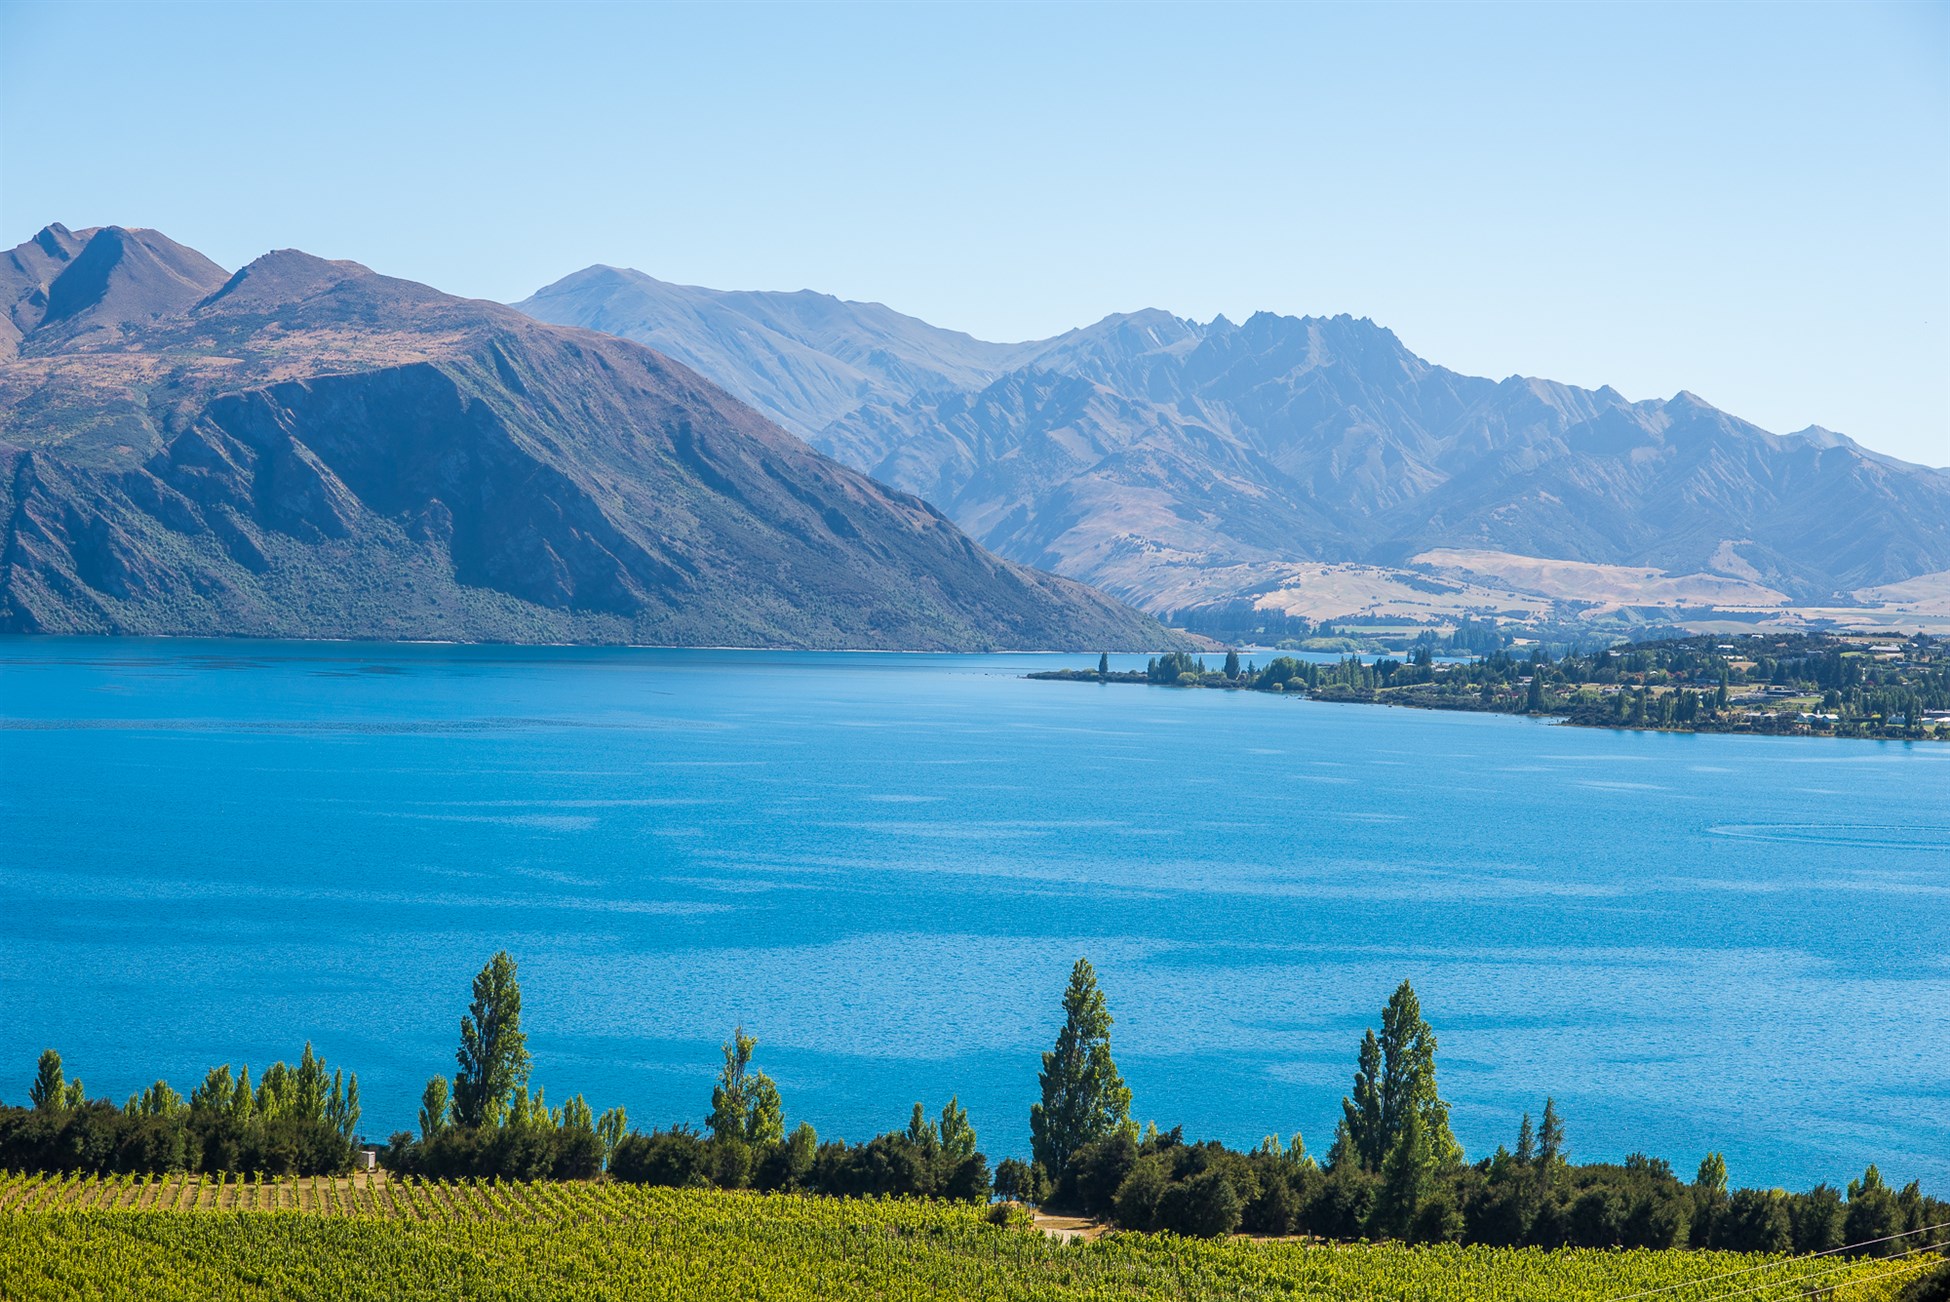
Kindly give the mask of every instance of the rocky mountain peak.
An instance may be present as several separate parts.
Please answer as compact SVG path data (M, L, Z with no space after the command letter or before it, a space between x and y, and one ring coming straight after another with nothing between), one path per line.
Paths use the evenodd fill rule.
M0 365L0 529L12 542L0 560L0 632L122 633L927 649L1166 647L1182 642L1146 617L1080 584L1005 561L978 546L933 508L822 456L696 373L648 348L287 248L262 256L233 275L155 232L111 227L92 233L42 294L59 314L24 336L33 356ZM33 240L0 264L6 287L30 303L56 260Z
M1692 572L1707 567L1720 538L1742 537L1783 591L1825 594L1907 576L1919 566L1950 569L1950 504L1942 474L1873 455L1834 434L1777 439L1685 390L1664 401L1630 402L1610 386L1593 390L1517 374L1495 383L1429 363L1371 317L1254 313L1238 326L1221 316L1204 326L1149 308L1120 314L1005 354L1001 370L946 371L915 362L877 372L821 426L791 407L814 444L887 481L930 496L1003 554L1047 564L1163 609L1188 593L1263 590L1262 567L1304 560L1393 565L1433 547L1470 547L1526 556ZM700 368L765 407L783 399L750 349L703 347L684 318L649 304L622 331L677 351L694 347ZM858 358L877 326L845 303L818 335L801 331L794 365L807 368ZM689 289L686 311L766 297ZM616 323L556 302L548 319L615 329ZM1881 535L1835 544L1835 511ZM1813 443L1826 451L1817 467L1786 467ZM940 336L915 331L911 346L924 351ZM1187 577L1207 565L1225 578Z
M67 336L84 331L107 331L179 311L207 295L225 279L226 271L199 253L151 230L110 226L76 234L52 224L14 252L10 264L24 274L10 288L27 291L16 298L14 319L24 334L58 331ZM56 273L42 285L26 285L36 271ZM22 312L20 298L29 299L39 312Z
M329 290L349 280L373 277L375 273L357 262L328 260L294 249L281 249L264 254L237 271L209 296L209 303L225 302L234 307L295 302Z
M58 222L44 227L31 242L48 256L62 262L70 260L86 243L88 237L95 233L95 228L91 228L78 235Z

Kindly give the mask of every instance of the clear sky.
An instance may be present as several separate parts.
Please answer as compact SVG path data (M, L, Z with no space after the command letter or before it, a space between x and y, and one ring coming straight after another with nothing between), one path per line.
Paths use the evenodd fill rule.
M0 6L0 236L11 245L48 223L151 225L233 267L272 247L299 247L471 295L510 300L594 261L720 288L825 289L996 339L1042 337L1117 311L1156 305L1192 317L1350 312L1375 318L1432 361L1494 378L1520 372L1658 398L1685 388L1778 432L1817 422L1911 460L1950 465L1950 4L1379 6L894 6L100 5L73 3Z

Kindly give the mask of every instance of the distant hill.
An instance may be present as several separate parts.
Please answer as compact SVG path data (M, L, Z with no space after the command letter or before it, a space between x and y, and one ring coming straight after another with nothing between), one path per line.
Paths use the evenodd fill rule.
M807 437L870 401L904 401L919 392L977 386L1024 355L1022 346L991 344L896 313L880 305L845 302L817 293L726 292L662 282L637 271L598 265L587 268L541 290L515 307L537 319L582 326L642 342L707 376L792 431Z
M768 386L779 376L734 327L701 339L694 321L766 318L802 369L899 321L903 366L874 369L840 401L791 409L800 425L837 412L807 435L814 445L886 483L927 497L998 553L1084 579L1155 611L1247 598L1298 607L1280 595L1307 562L1437 571L1444 557L1467 552L1474 578L1493 577L1519 595L1544 560L1643 570L1650 593L1736 593L1752 603L1848 603L1855 591L1950 569L1950 474L1879 455L1825 429L1776 436L1687 394L1632 403L1610 388L1587 390L1537 379L1468 377L1422 360L1371 320L1256 315L1244 323L1187 321L1158 310L1116 316L1046 342L976 346L965 337L916 359L941 332L879 307L805 295L726 295L685 287L679 313L669 287L636 273L594 269L549 287L520 306L545 318L652 339L786 418ZM811 298L820 303L816 333L772 306ZM1585 604L1613 609L1633 596L1608 589Z
M997 559L928 505L827 459L690 370L649 349L600 333L546 325L515 311L286 249L231 273L151 230L50 228L0 259L0 522L0 631L181 634L933 649L1163 647L1179 641L1151 620L1085 586Z

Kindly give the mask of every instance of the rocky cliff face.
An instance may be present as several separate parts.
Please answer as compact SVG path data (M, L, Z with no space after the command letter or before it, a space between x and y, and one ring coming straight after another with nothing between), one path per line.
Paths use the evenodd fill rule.
M1349 317L1197 322L1152 311L1121 315L1040 343L945 349L937 366L910 365L911 382L884 372L846 410L807 434L814 445L894 486L925 496L999 553L1087 580L1152 609L1258 594L1301 560L1404 567L1431 549L1461 549L1742 579L1808 602L1846 601L1850 591L1950 569L1950 475L1878 456L1827 430L1775 436L1686 394L1652 402L1516 376L1501 382L1461 375L1417 358L1387 329ZM628 279L608 279L599 315L570 279L523 304L556 320L601 326L682 348L693 333L685 318ZM708 375L747 387L761 407L779 401L750 379L758 365L747 350L693 350ZM819 338L801 333L792 346L817 353L843 332L833 318L851 305L829 299ZM910 351L929 345L924 329L904 333ZM693 312L712 291L686 289Z
M13 354L0 363L0 631L598 641L674 644L942 649L1151 647L1174 641L1152 621L1082 585L1008 563L983 550L929 505L828 460L698 376L648 349L600 334L543 325L511 310L284 250L231 275L150 231L50 229L0 263Z

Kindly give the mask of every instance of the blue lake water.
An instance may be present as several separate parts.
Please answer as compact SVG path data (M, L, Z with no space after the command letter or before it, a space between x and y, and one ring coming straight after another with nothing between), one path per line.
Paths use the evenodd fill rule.
M1023 681L1023 670L1092 659L16 639L0 643L0 1100L23 1101L39 1049L56 1045L92 1092L120 1098L161 1074L187 1094L209 1064L294 1058L305 1039L360 1075L369 1137L411 1125L424 1079L449 1071L471 975L497 947L519 959L535 1076L555 1103L577 1091L643 1125L703 1121L720 1040L742 1021L797 1120L852 1139L904 1124L911 1102L960 1094L991 1158L1027 1150L1027 1113L1070 963L1091 957L1117 1019L1113 1042L1142 1117L1239 1144L1300 1129L1316 1154L1327 1148L1360 1036L1399 979L1412 978L1440 1038L1439 1078L1472 1156L1513 1140L1520 1112L1556 1095L1576 1158L1664 1155L1687 1175L1708 1147L1725 1151L1734 1181L1802 1187L1880 1163L1887 1176L1950 1191L1950 746L1585 731L1519 719L1317 704L1262 695Z

